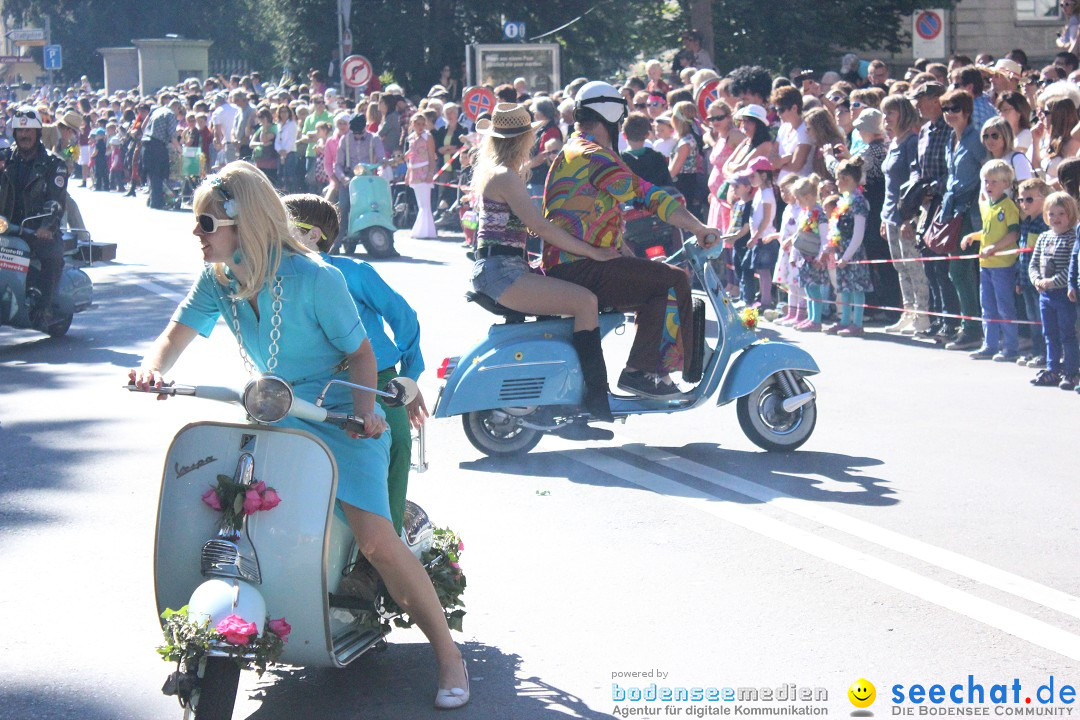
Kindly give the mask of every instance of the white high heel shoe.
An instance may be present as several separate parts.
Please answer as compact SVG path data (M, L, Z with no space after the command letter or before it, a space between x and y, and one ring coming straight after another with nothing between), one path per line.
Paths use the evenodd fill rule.
M462 707L470 701L470 692L468 672L464 659L462 659L462 665L465 675L465 688L460 688L456 687L448 689L444 689L440 688L437 692L435 703L435 708L440 709L454 709Z

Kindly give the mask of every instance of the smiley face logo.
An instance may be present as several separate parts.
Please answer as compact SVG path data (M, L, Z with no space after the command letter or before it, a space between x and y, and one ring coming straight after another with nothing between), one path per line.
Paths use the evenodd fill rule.
M876 690L873 684L864 679L859 679L850 686L848 690L848 696L851 703L858 708L866 708L873 704L876 698Z

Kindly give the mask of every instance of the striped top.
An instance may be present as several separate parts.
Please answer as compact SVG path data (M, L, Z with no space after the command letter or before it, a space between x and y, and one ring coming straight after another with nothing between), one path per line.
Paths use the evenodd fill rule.
M621 248L623 227L621 204L637 200L665 222L680 205L675 198L634 175L616 154L594 142L590 137L575 132L554 161L548 176L544 196L544 213L548 220L585 242L598 247ZM577 261L584 257L546 244L543 255L543 266L545 270L560 264Z
M1028 269L1029 277L1033 284L1038 281L1045 279L1053 279L1053 289L1063 289L1067 287L1067 281L1071 251L1076 241L1076 233L1072 230L1060 235L1050 230L1041 234L1035 244Z
M520 249L523 259L526 255L527 231L523 223L512 211L508 204L481 195L476 204L476 208L478 228L476 238L476 249L496 245L507 246Z

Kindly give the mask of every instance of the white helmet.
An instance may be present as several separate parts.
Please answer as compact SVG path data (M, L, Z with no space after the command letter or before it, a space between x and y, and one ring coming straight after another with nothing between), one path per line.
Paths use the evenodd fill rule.
M38 111L34 107L27 105L22 105L16 108L11 124L11 130L22 129L42 129L42 124Z
M627 101L614 86L602 81L591 81L582 86L577 93L575 100L575 108L592 110L602 117L606 121L613 124L618 123L626 117L628 113Z

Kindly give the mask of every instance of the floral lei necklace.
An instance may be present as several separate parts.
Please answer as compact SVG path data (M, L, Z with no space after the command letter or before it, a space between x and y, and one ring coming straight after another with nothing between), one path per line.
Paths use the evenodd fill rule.
M821 218L823 211L820 206L815 206L806 213L799 226L799 231L813 233L817 232L821 222Z
M853 194L850 192L844 192L830 217L829 245L839 247L842 242L842 237L838 223L839 219L848 211L852 208L853 202Z

